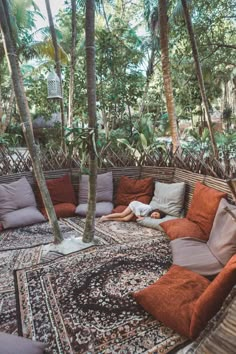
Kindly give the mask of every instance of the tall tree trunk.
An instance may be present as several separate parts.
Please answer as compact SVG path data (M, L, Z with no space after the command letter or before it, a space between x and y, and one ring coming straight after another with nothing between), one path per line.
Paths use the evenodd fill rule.
M4 121L0 118L0 134L6 133L5 132L9 124L11 119L11 115L13 107L14 99L14 89L12 83L11 86L11 91L9 100L8 105L5 112L5 119ZM1 91L0 93L0 106L1 104ZM1 118L1 108L0 110L0 116ZM2 110L2 116L4 112Z
M85 27L86 39L86 52L87 74L87 88L88 110L89 142L88 140L89 146L89 185L88 206L88 210L83 237L83 242L90 242L93 240L94 236L95 210L96 206L96 191L97 169L97 159L95 151L95 146L97 138L96 111L96 82L95 59L95 7L94 0L86 0L86 23Z
M160 36L161 58L164 85L166 101L168 116L170 124L171 135L172 139L173 149L174 153L178 149L180 145L177 126L177 122L176 118L174 100L172 82L170 68L169 56L168 43L168 29L167 6L167 0L159 0L158 7L159 20Z
M68 123L68 127L70 128L72 127L74 111L74 87L75 89L74 79L76 60L76 41L77 37L76 18L76 0L71 0L71 7L72 11L71 20L72 33L71 44L71 54L70 73L69 94L69 102Z
M53 42L55 61L56 67L56 71L60 81L60 85L61 89L62 97L60 100L60 104L61 122L61 132L62 144L64 151L65 149L65 142L64 131L65 123L64 108L64 104L62 86L61 66L61 64L60 60L56 34L54 24L49 0L45 0L46 7L47 11L49 24L52 41Z
M211 142L213 153L216 158L218 158L218 153L214 135L212 127L211 119L210 115L208 102L207 100L204 82L199 58L197 44L196 42L194 33L190 14L188 8L187 1L185 0L181 0L183 8L185 20L191 44L193 56L195 64L197 77L203 104L205 109L206 116Z
M20 115L24 134L31 158L35 175L43 200L47 213L50 222L53 230L54 238L55 243L60 243L63 239L56 216L46 184L43 172L41 167L39 149L35 143L32 126L31 117L24 89L23 81L20 70L19 64L11 35L10 18L8 7L7 0L0 0L0 24L4 40L4 45L13 84L16 100Z

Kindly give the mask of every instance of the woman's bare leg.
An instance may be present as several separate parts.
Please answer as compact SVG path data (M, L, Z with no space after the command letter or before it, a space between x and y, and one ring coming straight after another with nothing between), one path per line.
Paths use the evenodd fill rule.
M116 213L105 215L100 218L100 222L107 221L124 221L122 220L126 221L130 220L133 216L134 215L130 207L128 207L121 213ZM128 217L128 220L125 220L123 219L127 217Z

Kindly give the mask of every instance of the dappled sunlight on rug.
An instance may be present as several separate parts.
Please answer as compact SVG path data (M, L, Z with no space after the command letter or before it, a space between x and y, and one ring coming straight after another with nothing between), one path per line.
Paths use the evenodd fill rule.
M16 272L16 278L18 287L19 311L22 325L21 329L24 336L48 343L48 353L122 353L145 353L152 349L160 353L165 353L178 344L182 343L185 339L155 320L140 307L130 295L130 292L136 291L152 283L168 270L171 264L171 257L168 240L161 237L154 240L130 243L122 245L104 246L94 247L59 258L49 263L36 265Z

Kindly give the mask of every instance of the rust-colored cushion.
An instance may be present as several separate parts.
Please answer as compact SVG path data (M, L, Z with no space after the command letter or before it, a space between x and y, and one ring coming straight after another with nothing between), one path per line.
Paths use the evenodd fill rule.
M139 201L146 204L149 204L153 195L154 187L153 178L146 178L138 180L134 179L132 179L126 176L122 176L119 181L119 183L117 188L115 201L115 205L124 205L128 206L130 202L135 201Z
M231 290L234 285L236 285L236 255L234 255L229 261L223 269L207 288L199 298L194 306L190 329L190 334L191 338L196 338L199 334L205 327L208 321L215 315L222 305L225 299Z
M57 218L64 218L68 217L75 216L75 213L76 205L75 205L71 203L62 203L60 204L54 205L54 208ZM41 208L40 210L43 215L47 218L47 214L45 208Z
M160 225L172 241L173 240L179 238L187 237L191 237L205 240L205 236L199 225L191 221L186 218L181 218L183 219L179 219L169 220L162 223Z
M156 282L153 284L142 290L132 294L138 303L148 312L152 314L155 318L182 335L190 338L190 334L189 332L193 308L195 302L207 287L211 283L207 279L198 274L177 265L172 265L169 271Z
M186 216L188 220L192 221L198 224L205 236L204 240L208 240L212 227L213 223L220 201L224 197L226 197L226 193L224 193L204 185L198 181L195 186L194 192L190 207Z
M64 203L69 203L76 204L76 199L74 190L69 175L64 176L56 179L46 180L46 182L52 201L53 205ZM36 197L38 205L39 208L43 208L44 204L38 186L36 189Z
M120 205L116 206L114 209L113 207L112 213L121 213L128 207L125 205ZM137 217L134 215L130 221L136 221Z

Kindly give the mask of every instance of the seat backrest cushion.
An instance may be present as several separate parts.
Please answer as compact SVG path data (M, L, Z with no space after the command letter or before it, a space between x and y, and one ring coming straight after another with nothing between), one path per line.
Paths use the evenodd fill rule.
M168 184L159 182L155 182L155 186L154 195L150 203L151 207L154 209L158 209L169 215L173 216L180 217L183 208L185 193L185 184L184 182Z
M99 174L97 175L96 196L96 202L113 202L113 179L112 172L106 172L108 173ZM78 198L79 204L87 204L88 202L88 194L89 180L89 176L87 175L82 175L80 179L79 186L79 193Z
M126 176L122 176L119 181L116 192L115 202L115 206L121 205L125 205L127 206L133 201L139 201L146 204L149 204L153 195L154 186L153 179L154 178L150 177L142 179L132 179Z
M207 243L209 248L216 258L217 258L224 266L235 253L236 255L236 207L228 203L225 198L220 201L220 202L213 224L209 239ZM233 214L235 217L234 219Z
M213 223L220 201L222 198L226 197L226 193L221 192L217 190L204 185L198 181L195 186L194 192L190 207L186 216L188 220L192 221L198 224L205 236L205 239L208 240L212 227Z

